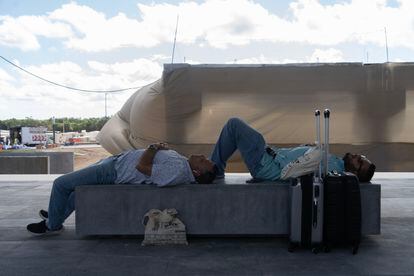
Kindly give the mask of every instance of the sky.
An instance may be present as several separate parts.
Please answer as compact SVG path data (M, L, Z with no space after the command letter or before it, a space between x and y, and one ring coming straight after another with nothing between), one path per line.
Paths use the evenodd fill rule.
M176 26L177 30L174 63L207 64L271 64L329 62L347 62L382 63L387 61L386 48L388 44L388 62L413 62L414 53L414 0L287 0L270 1L246 0L162 1L102 0L68 1L0 0L0 55L28 71L56 83L80 89L104 91L143 86L160 78L164 63L172 63L172 52ZM65 89L40 80L0 59L0 119L31 117L37 119L56 117L100 117L105 115L105 93L88 93ZM114 115L135 90L128 90L123 93L107 93L107 115Z

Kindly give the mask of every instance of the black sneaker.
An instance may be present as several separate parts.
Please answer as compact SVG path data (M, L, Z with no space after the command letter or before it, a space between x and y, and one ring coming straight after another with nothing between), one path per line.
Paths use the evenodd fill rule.
M42 221L38 223L34 223L27 225L27 230L33 234L42 235L49 235L58 234L62 232L63 230L63 225L57 230L49 230L46 225L46 220L42 220Z
M48 218L48 212L42 209L39 211L39 214L40 218L41 218L45 220L49 219Z

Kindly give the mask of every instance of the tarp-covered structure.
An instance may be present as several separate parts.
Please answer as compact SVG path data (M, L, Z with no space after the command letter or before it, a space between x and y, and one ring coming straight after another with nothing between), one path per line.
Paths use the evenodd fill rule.
M102 129L99 138L101 145L112 154L135 148L142 148L153 142L163 141L169 143L171 147L184 154L199 153L209 155L223 125L230 117L240 117L250 124L265 136L266 141L271 145L288 146L313 142L315 138L314 110L328 108L332 110L331 125L331 148L334 153L342 154L348 151L360 151L375 161L379 170L391 171L414 170L414 164L411 157L414 152L414 96L414 63L394 63L376 64L344 63L324 64L315 64L257 65L208 65L166 64L161 78L153 83L140 89L133 94L118 113L113 116ZM240 157L235 156L234 161L239 161Z

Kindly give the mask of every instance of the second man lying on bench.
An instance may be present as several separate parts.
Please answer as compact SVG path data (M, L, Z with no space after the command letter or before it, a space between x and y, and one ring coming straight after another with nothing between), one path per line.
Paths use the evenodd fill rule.
M145 149L127 151L115 156L109 157L83 169L60 176L54 181L49 202L48 211L40 210L39 215L43 220L38 223L32 223L27 226L28 231L35 234L49 234L58 233L63 230L63 223L75 209L75 187L82 185L139 184L163 186L194 183L207 184L212 183L216 177L220 178L224 177L226 162L238 148L250 173L255 180L279 180L282 175L286 178L313 171L320 158L320 152L314 147L307 146L273 149L268 148L262 135L238 118L231 118L224 126L209 161L204 155L191 155L188 159L174 151L169 149L167 145L163 143L154 144ZM329 156L329 169L341 172L345 170L356 174L362 182L371 180L376 166L363 156L348 153L341 159L333 155Z
M285 179L313 172L319 163L321 156L321 152L318 148L310 146L302 146L290 148L276 148L272 149L268 147L262 135L239 118L231 118L224 126L210 158L215 164L217 168L217 177L223 177L227 161L237 148L239 150L248 169L253 178L259 180L273 180ZM334 155L329 155L328 165L329 171L334 171L341 172L346 171L356 174L361 182L365 182L370 181L375 171L375 165L363 155L347 153L342 159Z

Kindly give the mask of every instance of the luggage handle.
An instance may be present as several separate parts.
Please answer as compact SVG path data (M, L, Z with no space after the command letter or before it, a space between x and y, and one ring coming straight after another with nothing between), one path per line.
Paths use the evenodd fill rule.
M318 205L318 201L316 200L314 200L312 216L312 220L313 228L316 228L317 226L317 215Z
M316 133L316 139L315 144L319 147L321 148L322 147L321 143L320 130L320 110L316 109L315 111L315 115ZM318 171L317 169L316 178L317 176L320 180L322 177L322 170L321 161L318 166Z
M325 109L324 112L325 130L324 149L324 159L323 157L324 163L324 176L326 177L328 174L329 170L328 166L329 166L328 162L329 146L329 123L330 111L329 109Z
M323 150L323 157L321 162L318 167L317 176L321 179L327 175L329 171L329 164L328 160L329 150L329 128L330 110L325 108L324 113L324 142L323 146L321 142L320 127L320 110L316 109L315 112L316 137L316 144L317 146L321 146ZM322 166L324 170L322 175Z

